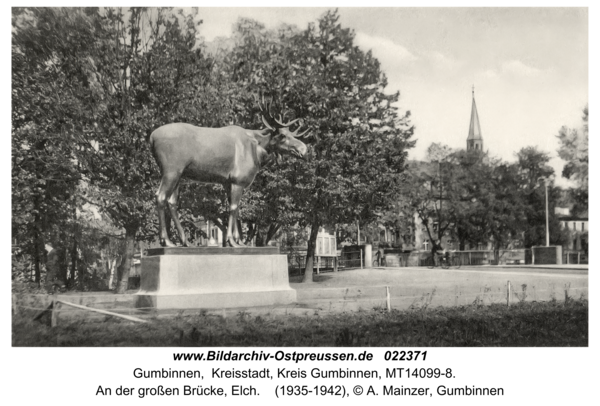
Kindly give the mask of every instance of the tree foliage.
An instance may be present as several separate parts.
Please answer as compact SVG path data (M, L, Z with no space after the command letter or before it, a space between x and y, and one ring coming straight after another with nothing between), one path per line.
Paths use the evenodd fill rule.
M52 230L66 231L70 221L77 227L64 238L72 240L73 260L85 256L78 241L92 236L83 232L77 213L83 204L91 204L125 236L118 290L124 292L136 241L152 238L155 232L154 196L159 176L145 139L162 123L185 122L211 128L234 124L249 128L263 128L255 96L264 95L273 102L273 114L285 121L301 117L300 125L309 129L310 160L289 159L266 166L244 198L241 214L248 240L256 236L264 244L280 232L297 227L310 227L309 259L314 251L315 236L321 226L372 220L375 212L390 206L405 165L406 149L412 147L409 114L399 116L395 107L399 94L385 94L387 81L375 57L355 46L353 31L340 27L338 12L329 12L303 30L285 25L270 31L254 20L240 19L233 34L213 56L207 56L198 40L198 15L167 8L22 8L13 10L13 191L14 233L42 263L44 240L56 240ZM182 184L183 224L192 230L199 213L224 229L226 212L225 195L218 186Z
M393 104L398 100L398 94L386 95L384 91L387 81L376 59L353 44L353 32L340 27L337 12L329 12L302 31L285 25L270 31L256 21L241 19L236 25L229 50L216 62L227 79L229 115L233 123L250 128L262 128L261 120L255 97L262 94L267 102L272 101L272 113L285 121L300 118L300 125L311 130L306 142L311 150L307 162L291 159L269 165L260 173L242 201L240 217L246 223L248 235L263 234L263 244L279 231L297 224L311 229L307 269L312 271L312 256L319 227L360 221L366 223L374 219L374 213L392 203L405 165L406 149L411 147L412 128L408 121L408 115L399 117ZM203 197L202 203L211 204L216 223L223 225L224 201Z
M549 156L533 147L524 148L517 153L517 161L513 163L504 162L479 151L451 150L443 145L433 144L428 151L428 159L424 162L412 162L404 189L404 196L408 203L406 211L413 211L420 219L430 241L441 239L445 235L451 236L458 241L461 250L467 245L474 246L491 241L496 255L501 248L541 245L545 244L546 225L545 188L548 181L549 206L548 210L551 244L560 244L565 240L554 212L554 207L559 200L560 190L552 185L553 170L548 164Z
M582 126L578 129L571 129L565 126L560 129L558 136L560 145L558 151L559 157L567 162L562 171L562 176L568 179L575 181L577 186L571 190L571 194L576 203L575 212L587 212L588 208L589 168L589 146L588 105L583 109Z
M35 163L36 184L43 182L42 174L62 180L57 191L50 193L58 207L67 208L65 195L83 180L86 186L77 197L98 206L115 225L125 230L126 248L118 290L124 292L136 239L144 238L153 231L153 195L156 185L156 168L146 142L148 134L159 125L174 121L195 121L196 115L188 102L197 96L203 82L203 73L211 66L196 45L196 21L193 14L185 15L166 9L35 8L14 10L13 17L13 95L15 102L13 112L13 155L16 171L28 170L21 156L41 150L52 152L50 162L56 170ZM22 173L14 173L13 182L27 177Z
M60 9L27 9L17 8L13 10L12 67L12 189L13 235L22 251L33 258L36 282L40 282L41 268L45 260L44 246L50 241L57 248L67 246L76 234L76 210L81 203L77 201L77 191L81 178L78 162L74 158L72 147L73 133L82 117L80 84L87 81L86 58L88 45L92 39L88 34L90 21L86 13L75 13ZM69 34L74 31L82 31L80 38Z

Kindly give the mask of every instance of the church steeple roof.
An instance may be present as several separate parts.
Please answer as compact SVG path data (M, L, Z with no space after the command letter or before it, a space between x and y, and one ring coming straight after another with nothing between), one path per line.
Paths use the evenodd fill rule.
M475 101L474 94L474 87L473 85L472 95L473 99L472 100L472 110L471 115L469 132L467 140L483 140L479 120Z

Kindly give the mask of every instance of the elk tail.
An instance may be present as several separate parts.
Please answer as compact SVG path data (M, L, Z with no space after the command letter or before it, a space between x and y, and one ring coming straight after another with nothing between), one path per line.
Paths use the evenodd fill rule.
M153 137L154 131L152 131L148 130L147 132L146 139L148 142L152 156L154 157L155 162L159 167L160 169L160 164L156 150L154 143L155 141L155 137Z

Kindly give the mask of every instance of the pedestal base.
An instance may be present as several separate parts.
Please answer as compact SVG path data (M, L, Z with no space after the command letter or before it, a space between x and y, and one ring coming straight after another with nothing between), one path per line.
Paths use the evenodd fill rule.
M223 308L261 306L288 304L296 301L296 291L289 287L287 260L286 255L280 255L277 248L220 248L216 247L184 248L149 249L141 259L141 271L140 290L136 296L135 305L138 308L170 309Z

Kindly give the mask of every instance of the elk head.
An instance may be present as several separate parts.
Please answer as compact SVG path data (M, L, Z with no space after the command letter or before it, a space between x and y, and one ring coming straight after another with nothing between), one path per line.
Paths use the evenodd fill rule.
M258 102L261 113L262 120L264 124L272 133L269 143L269 151L275 154L279 164L281 161L281 153L289 153L303 159L307 151L307 146L301 141L297 139L305 136L309 131L309 129L298 135L301 125L293 132L288 128L300 119L296 119L284 124L280 115L279 120L272 116L270 110L270 102L265 108L264 97L262 103Z

